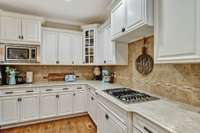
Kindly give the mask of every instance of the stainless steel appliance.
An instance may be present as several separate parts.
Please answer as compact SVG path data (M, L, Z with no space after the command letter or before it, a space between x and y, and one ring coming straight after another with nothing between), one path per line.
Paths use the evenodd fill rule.
M6 44L0 44L0 51L3 51L1 52L0 53L0 60L1 62L10 63L39 63L40 61L40 46L34 45L22 45Z
M70 73L66 75L65 76L65 81L68 82L73 82L77 80L77 75L76 77L75 73Z
M147 94L132 90L128 88L118 88L114 89L108 89L103 91L107 93L112 96L113 96L118 99L124 103L128 104L137 103L145 102L154 100L158 100L160 98L158 98L148 95Z

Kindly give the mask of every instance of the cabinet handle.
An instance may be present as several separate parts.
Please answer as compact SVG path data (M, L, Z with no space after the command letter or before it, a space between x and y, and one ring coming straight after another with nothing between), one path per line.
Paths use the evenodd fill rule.
M72 64L74 64L74 61L72 61Z
M146 127L143 127L145 128L143 129L149 133L154 133Z
M18 36L20 40L21 38L20 34L19 36Z
M5 92L5 94L13 94L13 92L11 91L9 92Z
M122 32L125 32L127 30L124 28L122 28Z
M76 96L75 92L73 95L74 96Z
M106 120L110 119L109 118L108 114L105 114L105 115Z
M92 102L94 99L92 96L91 98Z
M21 38L23 41L24 38L22 34Z
M21 102L22 100L22 98L18 98L18 102Z
M25 92L30 93L35 92L32 90L29 90Z
M78 90L82 89L82 87L77 87Z
M106 64L106 61L104 59L104 64Z
M63 90L69 90L69 88L63 88Z
M46 89L46 91L52 91L52 89Z
M59 95L56 95L56 98L59 98Z
M56 64L59 64L59 61L56 61Z

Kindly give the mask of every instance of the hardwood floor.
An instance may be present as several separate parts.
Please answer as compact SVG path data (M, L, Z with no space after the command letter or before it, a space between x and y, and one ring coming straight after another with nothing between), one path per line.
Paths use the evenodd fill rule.
M83 116L79 117L60 120L43 123L31 125L29 126L20 127L9 129L5 129L7 130L0 131L0 133L96 133L96 127L90 119L89 116Z

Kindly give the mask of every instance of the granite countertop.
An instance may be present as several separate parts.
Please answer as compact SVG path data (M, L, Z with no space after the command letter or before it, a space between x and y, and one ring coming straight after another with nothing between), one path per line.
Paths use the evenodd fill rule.
M172 133L200 133L200 112L199 114L200 108L195 107L177 102L170 101L167 99L160 97L160 100L157 100L148 102L133 104L125 104L120 101L117 99L103 92L102 90L107 89L113 88L126 87L126 86L115 84L104 83L97 81L79 80L81 81L71 82L66 82L58 81L60 82L55 81L51 82L38 82L31 84L26 84L10 86L6 85L4 86L0 86L0 90L5 89L18 89L22 88L39 87L44 87L62 85L79 84L83 84L88 85L96 89L96 92L100 95L111 101L112 103L129 112L132 112L140 115L144 117L150 121L171 132ZM133 89L136 90L138 89Z

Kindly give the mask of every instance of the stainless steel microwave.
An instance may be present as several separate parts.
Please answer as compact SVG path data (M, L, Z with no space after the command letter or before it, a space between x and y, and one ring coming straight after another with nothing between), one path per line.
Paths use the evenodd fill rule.
M40 61L40 46L32 45L21 45L5 44L0 44L0 60L1 62L10 63L39 63Z

